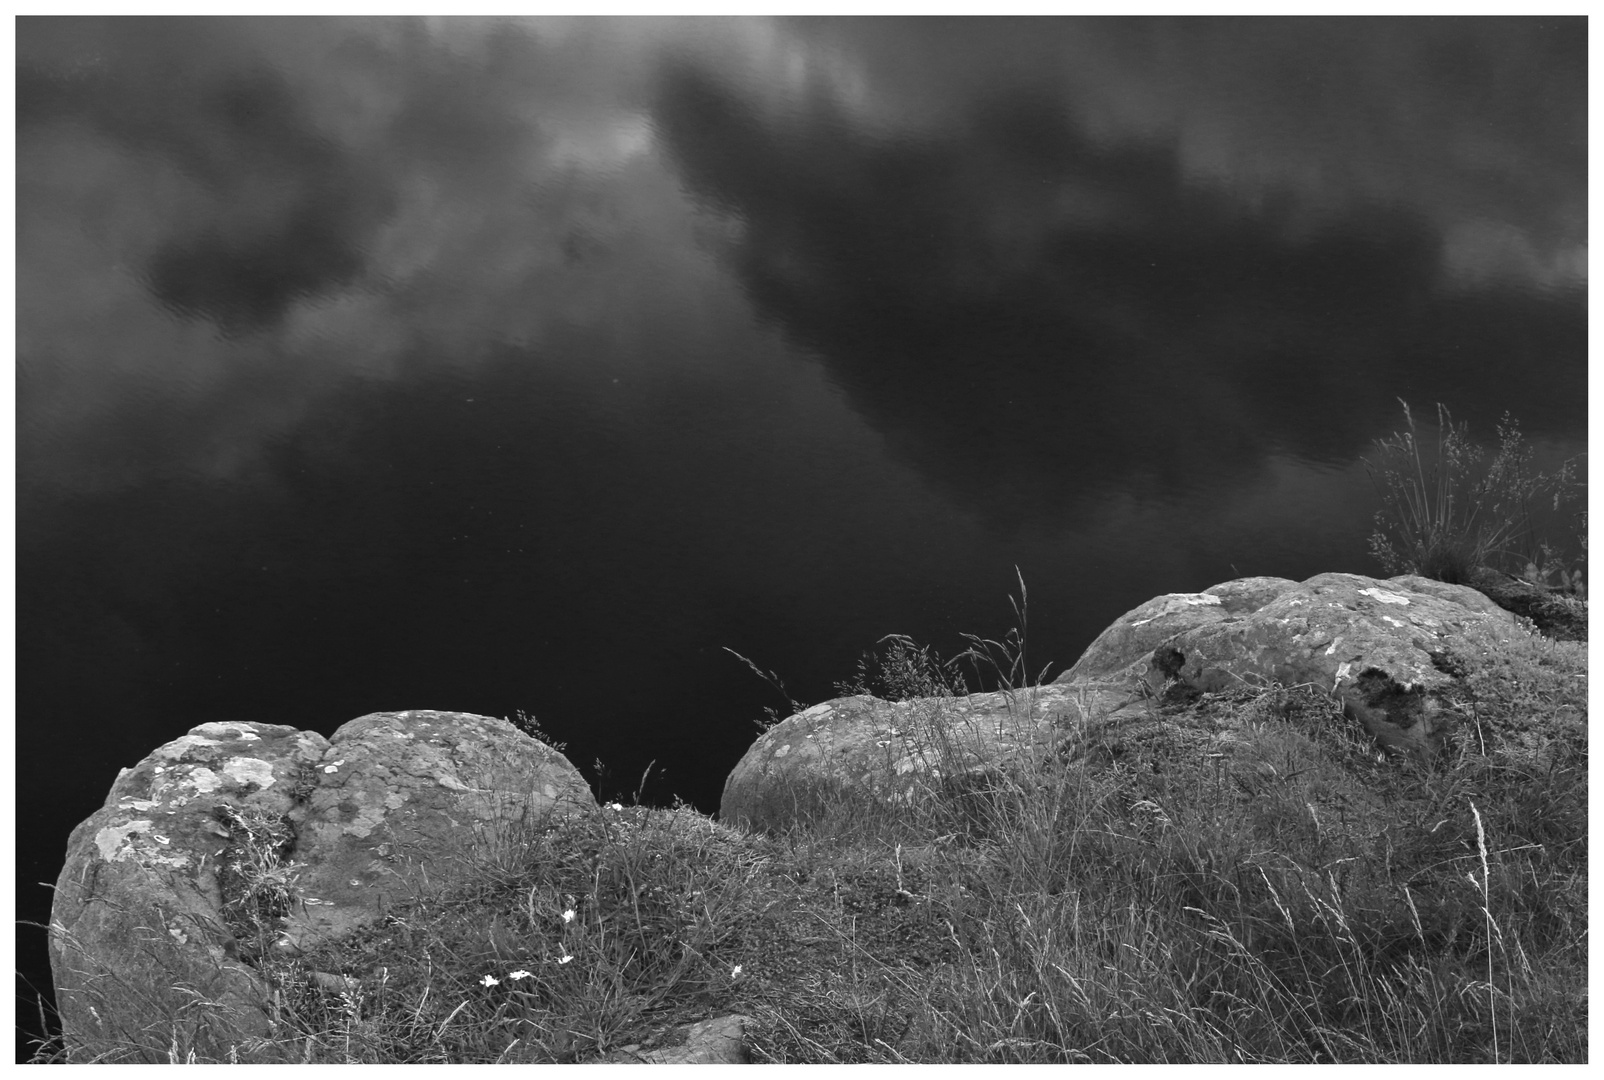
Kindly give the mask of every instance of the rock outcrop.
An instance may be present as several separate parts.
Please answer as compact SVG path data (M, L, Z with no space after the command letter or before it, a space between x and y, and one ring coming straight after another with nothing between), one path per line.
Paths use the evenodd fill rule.
M190 1045L210 1046L225 1060L229 1047L269 1033L269 993L253 963L264 948L296 952L380 918L387 905L428 892L451 880L453 863L472 845L494 844L509 825L595 802L584 779L565 757L502 720L452 712L410 711L368 715L341 726L330 739L291 727L253 723L214 723L198 726L120 774L102 808L73 831L52 906L50 953L65 1044L73 1061L115 1058L120 1047L181 1029L191 1032Z
M1298 583L1276 578L1252 578L1228 582L1196 594L1170 594L1153 599L1117 619L1055 683L1070 684L1093 678L1129 678L1131 664L1144 665L1156 648L1172 649L1184 657L1172 676L1201 690L1214 690L1242 681L1320 684L1330 689L1357 678L1361 670L1377 668L1404 687L1441 685L1447 678L1434 658L1462 642L1493 643L1499 630L1512 624L1511 616L1477 590L1410 575L1381 580L1352 574L1328 573Z
M1070 670L1049 685L1012 692L891 703L864 696L831 700L794 715L761 736L731 772L725 785L720 819L770 830L815 815L828 804L896 805L920 790L993 774L1045 744L1061 751L1092 729L1152 714L1157 701L1184 701L1229 688L1312 685L1340 700L1347 716L1387 750L1425 762L1439 747L1451 716L1440 699L1455 677L1456 651L1492 647L1517 629L1513 616L1476 590L1410 575L1384 580L1332 572L1301 582L1259 576L1226 582L1199 593L1162 595L1123 615L1099 636Z
M1172 594L1154 599L1116 620L1057 682L1070 685L1091 678L1130 682L1161 673L1170 691L1215 692L1235 686L1314 685L1341 698L1350 716L1386 749L1405 752L1419 760L1430 759L1446 733L1449 713L1441 709L1441 692L1454 682L1455 654L1469 648L1491 648L1515 629L1513 617L1478 590L1411 575L1382 580L1351 574L1327 573L1297 584L1283 579L1259 578L1226 583L1198 594Z

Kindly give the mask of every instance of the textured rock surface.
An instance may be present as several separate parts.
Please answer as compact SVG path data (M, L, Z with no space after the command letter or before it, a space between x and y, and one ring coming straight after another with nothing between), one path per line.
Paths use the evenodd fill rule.
M1437 697L1453 682L1454 654L1467 648L1496 648L1500 637L1517 631L1511 615L1477 590L1410 575L1385 580L1331 572L1297 583L1237 592L1247 602L1228 604L1225 591L1244 583L1235 581L1200 594L1163 596L1126 614L1097 639L1061 682L1093 673L1126 682L1160 667L1170 679L1197 692L1214 692L1238 685L1311 684L1341 697L1353 718L1386 748L1428 759L1445 734L1450 713L1439 710ZM1273 582L1278 579L1246 579L1250 582Z
M1109 678L1182 632L1230 622L1257 610L1289 590L1299 588L1297 583L1287 579L1255 576L1224 583L1196 594L1165 594L1148 601L1116 620L1097 637L1072 667L1054 681L1061 685L1093 678Z
M894 805L956 763L959 774L1005 765L1031 742L1059 747L1098 728L1150 715L1153 697L1176 699L1243 686L1312 685L1342 701L1346 714L1386 749L1427 760L1441 742L1452 715L1437 698L1454 681L1454 653L1464 648L1493 648L1518 630L1511 615L1476 590L1409 575L1381 580L1350 574L1322 574L1301 583L1262 576L1226 582L1196 594L1170 594L1150 600L1117 620L1091 644L1076 664L1052 684L1010 697L996 694L890 703L866 697L835 699L789 718L759 738L727 778L720 818L764 828L783 826L843 798Z
M1095 717L1143 706L1142 697L1130 688L1088 680L1073 686L1038 686L1018 692L890 702L863 695L841 698L813 706L773 727L757 740L726 779L719 820L765 829L784 825L841 802L895 806L906 803L931 780L960 784L1037 747L1056 747Z
M556 806L594 804L587 783L565 757L502 720L465 714L413 711L372 714L349 722L336 731L317 775L318 784L290 815L298 836L295 859L305 865L297 880L306 904L290 920L285 937L296 945L309 946L318 936L343 933L425 886L429 877L448 877L466 845L499 825L546 812Z
M501 720L458 713L414 711L368 715L342 726L331 739L289 727L251 723L208 723L157 749L118 777L104 807L74 830L53 902L50 951L65 1039L74 1060L94 1059L132 1038L148 1039L181 1024L225 1056L229 1045L267 1033L266 992L251 962L258 946L294 949L324 935L338 935L380 915L385 905L450 879L452 864L469 843L516 819L592 802L587 784L566 758ZM246 902L260 904L243 883L254 876L248 846L292 883L297 902L277 922L277 940L260 944L244 935ZM263 838L280 841L263 852Z
M751 1018L735 1014L710 1019L690 1025L684 1030L682 1043L658 1049L628 1048L607 1057L606 1063L625 1064L636 1063L682 1065L703 1064L746 1064L745 1029Z

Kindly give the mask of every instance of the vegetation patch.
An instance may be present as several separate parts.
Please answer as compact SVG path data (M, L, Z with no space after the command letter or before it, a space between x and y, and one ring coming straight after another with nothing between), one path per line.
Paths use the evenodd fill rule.
M1534 520L1546 502L1555 513L1581 498L1580 463L1569 460L1551 474L1534 469L1532 449L1525 443L1517 421L1506 414L1498 425L1498 446L1491 457L1470 439L1468 425L1454 423L1447 407L1438 403L1435 436L1423 435L1407 403L1402 401L1406 429L1376 441L1374 454L1365 463L1382 501L1370 542L1371 552L1389 575L1412 573L1451 583L1468 584L1486 567L1502 560L1522 569L1531 583L1546 588L1554 580L1564 592L1585 596L1580 565L1568 566L1549 543L1536 535ZM1585 553L1586 510L1577 513L1581 551Z
M289 914L295 898L293 889L294 865L288 860L296 839L293 825L285 816L221 802L212 812L229 837L218 860L217 881L224 901L221 910L226 928L233 935L241 960L258 962L276 938L280 919Z

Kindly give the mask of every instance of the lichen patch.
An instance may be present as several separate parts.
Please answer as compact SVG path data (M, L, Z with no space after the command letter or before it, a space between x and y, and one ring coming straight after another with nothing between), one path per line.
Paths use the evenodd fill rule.
M223 767L224 776L237 785L243 786L248 783L254 783L263 789L271 787L275 781L271 764L258 758L236 757L229 760Z
M208 768L202 767L196 767L191 772L188 778L188 783L198 794L206 794L218 790L223 784L223 780Z
M1378 588L1367 588L1357 590L1359 594L1371 596L1379 602L1388 604L1409 605L1409 599L1396 593L1389 592Z
M103 858L108 861L119 861L131 857L133 851L127 844L127 838L131 835L146 832L152 828L153 821L142 819L129 822L121 826L107 826L97 832L95 842Z

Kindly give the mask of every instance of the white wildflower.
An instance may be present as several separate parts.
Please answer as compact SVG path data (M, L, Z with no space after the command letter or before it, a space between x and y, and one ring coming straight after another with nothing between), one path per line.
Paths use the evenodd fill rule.
M569 923L573 921L576 916L576 912L571 908L562 912L562 919L564 923Z
M528 977L531 977L532 973L526 970L519 969L508 974L508 978L514 981L521 980Z
M742 965L738 964L733 967L731 974L732 979L740 977L743 969Z
M487 974L481 980L482 985L487 988L492 986L499 985L500 981L491 975Z

